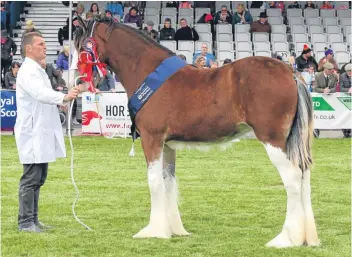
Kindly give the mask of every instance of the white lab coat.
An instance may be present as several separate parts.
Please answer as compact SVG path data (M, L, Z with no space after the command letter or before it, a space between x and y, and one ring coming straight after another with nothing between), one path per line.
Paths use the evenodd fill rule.
M63 105L64 94L53 90L49 79L44 69L36 62L30 58L26 57L18 73L16 83L17 117L15 127L15 137L20 161L22 164L47 163L56 161L56 158L66 157L66 152L63 132L58 110L57 105Z

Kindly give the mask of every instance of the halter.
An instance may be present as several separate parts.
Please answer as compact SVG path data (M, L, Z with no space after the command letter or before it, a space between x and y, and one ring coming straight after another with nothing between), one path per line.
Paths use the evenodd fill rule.
M93 70L97 70L100 76L103 77L107 75L106 64L99 61L99 55L97 49L97 43L93 37L93 33L96 22L94 22L91 32L90 36L84 41L83 48L84 50L80 52L78 60L78 69L79 73L83 76L82 80L90 84L89 85L88 90L93 93L96 93L95 87L93 81Z

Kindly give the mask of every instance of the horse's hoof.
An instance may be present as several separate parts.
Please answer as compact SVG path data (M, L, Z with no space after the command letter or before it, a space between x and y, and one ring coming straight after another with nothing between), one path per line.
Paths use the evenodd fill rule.
M172 233L173 235L178 236L189 236L192 234L188 232L184 229L180 230L176 230L174 231L173 229Z
M161 229L160 227L148 225L148 226L139 231L138 233L133 236L133 238L160 238L167 239L171 238L171 231L168 229Z
M284 248L293 247L295 246L290 239L286 233L281 232L279 235L278 235L272 240L268 243L266 245L267 247Z

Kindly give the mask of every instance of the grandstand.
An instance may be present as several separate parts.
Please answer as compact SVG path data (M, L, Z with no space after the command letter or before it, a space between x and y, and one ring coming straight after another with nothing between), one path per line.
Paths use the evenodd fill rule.
M212 35L210 24L196 23L204 13L211 13L210 8L195 8L181 9L166 7L167 2L155 1L141 2L140 13L146 26L147 21L153 21L155 30L159 31L163 26L163 22L166 17L170 18L175 29L179 29L179 22L181 18L185 18L190 26L195 28L199 35L199 41L160 41L160 43L176 53L185 55L188 62L192 62L193 54L200 49L200 45L204 42L208 43L209 49L221 63L226 59L236 60L250 56L272 56L272 52L276 52L280 55L287 56L292 55L296 56L300 55L304 44L308 44L312 49L317 60L324 56L324 47L333 48L338 63L340 67L345 63L350 61L351 25L351 9L343 9L342 6L350 6L348 1L333 1L334 9L319 9L323 2L312 2L317 5L318 9L304 9L305 2L299 2L302 9L287 9L289 2L285 2L285 9L275 8L266 9L268 20L271 25L272 33L250 33L250 24L219 24L214 26L214 35ZM15 40L16 44L20 44L22 33L25 29L25 20L32 20L36 26L43 34L48 46L47 56L48 62L54 63L60 48L57 35L59 29L65 25L69 14L69 8L60 2L40 2L28 2L31 6L26 7L21 24L21 29L13 31L19 35ZM222 5L226 5L231 10L231 14L235 13L237 5L241 3L245 5L251 14L254 21L258 19L259 13L264 11L258 8L250 8L252 2L238 1L215 1L215 12L219 11ZM104 11L107 1L98 2L100 11ZM82 2L87 10L93 2ZM19 50L14 59L21 61ZM128 13L129 8L124 8L124 15Z

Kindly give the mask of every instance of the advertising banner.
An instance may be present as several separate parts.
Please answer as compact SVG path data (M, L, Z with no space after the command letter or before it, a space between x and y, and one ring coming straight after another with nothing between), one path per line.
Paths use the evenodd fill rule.
M1 90L0 106L1 108L1 130L3 130L12 131L14 128L16 120L17 115L16 100L16 93L15 91L5 90Z

